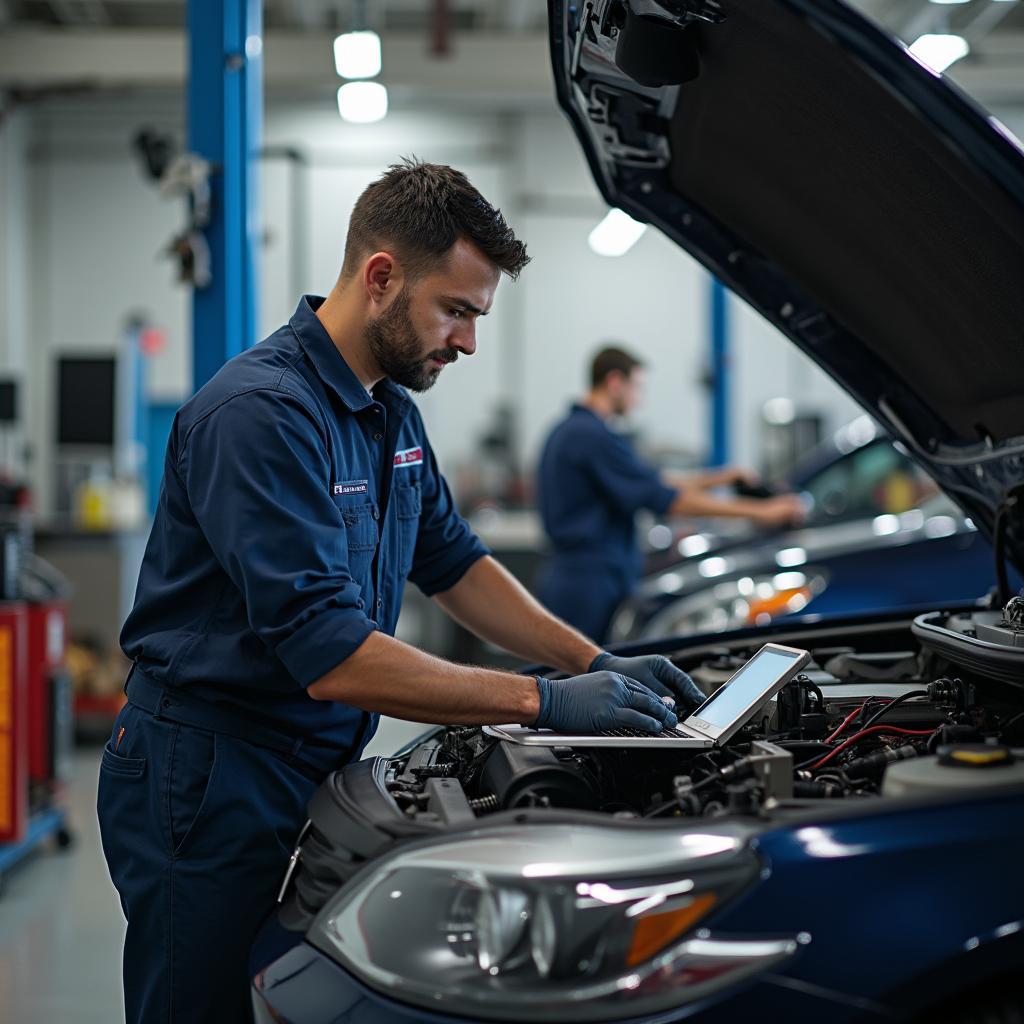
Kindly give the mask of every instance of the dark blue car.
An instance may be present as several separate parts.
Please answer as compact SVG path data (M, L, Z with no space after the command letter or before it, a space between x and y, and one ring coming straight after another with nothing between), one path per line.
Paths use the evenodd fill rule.
M367 759L332 775L316 794L280 895L253 950L253 1005L260 1024L669 1021L871 1021L1014 1022L1024 1015L1024 605L1010 585L1024 561L1024 154L996 123L839 0L550 0L552 59L557 92L606 201L654 224L708 267L844 385L992 544L991 598L958 606L934 602L914 611L784 619L723 633L653 638L632 649L666 652L710 694L769 640L809 652L808 666L722 745L697 750L654 744L529 746L473 727L438 728L392 757Z

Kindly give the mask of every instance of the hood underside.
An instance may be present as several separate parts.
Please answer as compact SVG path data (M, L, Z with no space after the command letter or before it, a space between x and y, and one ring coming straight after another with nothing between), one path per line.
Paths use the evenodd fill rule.
M1005 130L854 11L836 0L597 0L577 4L551 0L552 54L559 101L570 117L606 201L663 230L793 340L881 421L990 536L996 511L1024 474L1024 157ZM1010 554L1024 533L1010 518Z

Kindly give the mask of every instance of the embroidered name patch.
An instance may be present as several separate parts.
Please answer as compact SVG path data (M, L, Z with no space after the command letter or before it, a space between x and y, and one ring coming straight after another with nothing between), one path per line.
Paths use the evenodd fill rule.
M394 467L415 465L423 463L423 451L422 447L415 447L396 452L394 459Z
M344 482L337 482L333 484L333 495L361 494L368 492L368 480L353 480Z

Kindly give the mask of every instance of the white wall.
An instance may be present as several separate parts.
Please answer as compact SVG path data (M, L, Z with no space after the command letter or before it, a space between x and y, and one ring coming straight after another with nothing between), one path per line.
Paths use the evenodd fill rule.
M23 112L17 109L6 112L0 123L0 375L14 378L18 384L18 400L24 417L28 399L25 386L28 343L28 305L27 296L29 275L26 260L28 249L28 212L23 201L26 194L26 120ZM20 464L16 451L25 433L18 430L4 447L5 455Z
M132 134L145 122L145 109L115 101L66 102L33 108L27 164L28 185L30 282L27 290L29 305L29 415L26 422L34 453L32 476L38 506L45 518L53 506L56 361L62 353L109 355L120 349L128 319L137 314L166 331L168 343L164 351L150 359L147 372L150 395L159 400L177 400L188 390L191 372L189 295L175 283L174 263L161 254L185 220L181 207L162 200L154 186L145 179L130 150ZM165 116L174 118L173 107Z

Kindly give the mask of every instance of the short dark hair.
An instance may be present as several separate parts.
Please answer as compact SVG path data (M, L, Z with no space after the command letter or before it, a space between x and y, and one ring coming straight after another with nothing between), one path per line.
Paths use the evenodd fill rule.
M357 200L351 215L341 276L347 277L355 272L358 261L381 248L391 246L411 277L419 276L447 255L456 241L462 238L472 243L505 274L515 279L530 260L523 242L517 238L500 212L484 198L463 173L449 166L421 162L413 158L405 158L368 186Z
M621 372L625 377L629 377L633 370L644 365L642 361L623 349L615 346L608 346L599 351L594 357L591 366L591 385L595 388L601 386L612 372Z

